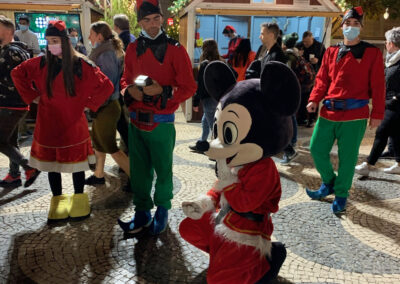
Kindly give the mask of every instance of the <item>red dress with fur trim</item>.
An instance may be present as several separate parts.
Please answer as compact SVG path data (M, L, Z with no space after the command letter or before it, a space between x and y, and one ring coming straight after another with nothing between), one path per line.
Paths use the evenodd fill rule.
M76 96L72 97L65 92L62 69L53 81L53 96L49 99L46 89L47 66L44 62L42 57L36 57L21 64L11 72L13 81L25 103L29 104L35 99L39 98L37 117L31 151L30 162L31 166L45 172L76 172L89 170L88 162L95 163L94 155L91 144L87 121L84 112L85 106L95 112L101 106L113 91L113 86L111 82L98 68L91 65L82 59L76 64L80 64L80 77L75 73L74 80Z
M279 174L274 163L271 158L265 158L260 161L248 164L238 171L238 182L226 187L219 191L214 188L207 193L217 207L226 201L234 211L230 210L219 225L215 223L215 211L206 213L198 220L187 218L183 220L180 226L180 234L187 241L210 255L210 263L207 278L207 283L241 283L256 283L269 269L269 264L265 256L270 253L271 244L270 237L273 231L273 226L270 214L278 211L278 205L281 195L281 188ZM253 221L239 215L233 211L244 213L249 212L264 215L264 222Z

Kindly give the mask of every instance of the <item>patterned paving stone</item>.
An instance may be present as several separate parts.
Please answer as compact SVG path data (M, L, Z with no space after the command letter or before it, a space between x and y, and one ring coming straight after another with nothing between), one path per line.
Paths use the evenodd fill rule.
M94 211L89 219L79 222L64 222L60 227L45 225L46 220L46 214L34 214L27 218L23 215L10 215L1 218L2 223L9 224L21 224L20 228L9 228L0 235L2 247L8 249L1 253L7 253L11 263L1 265L1 275L9 275L4 280L14 283L22 282L30 279L40 284L55 279L63 279L68 281L62 283L77 283L81 281L82 277L95 278L100 281L106 281L107 276L113 284L120 275L124 275L122 281L136 276L147 283L205 283L205 271L208 266L208 256L187 243L179 237L178 228L179 223L184 217L180 209L171 210L169 227L166 232L159 237L153 237L143 234L136 238L125 239L123 234L116 223L116 219L120 216L122 210L108 210ZM24 220L26 224L35 223L35 227L23 226ZM14 235L12 240L5 241L10 234ZM5 255L1 255L3 260Z
M312 262L315 262L325 266L346 271L360 273L369 273L378 274L382 273L391 274L400 274L400 257L394 257L378 251L362 243L347 232L346 232L341 224L341 219L332 214L330 208L330 203L317 201L312 202L293 204L283 208L273 217L274 223L274 234L275 238L285 243L292 252ZM348 251L351 247L351 253Z
M204 283L208 265L208 255L193 247L181 239L177 230L180 222L184 217L180 202L194 199L208 190L215 182L214 163L203 155L190 152L188 146L194 144L200 136L201 124L186 123L181 112L177 112L177 139L174 155L174 195L168 230L158 238L149 237L144 234L126 239L115 221L119 218L129 220L133 214L132 195L120 190L127 180L126 175L120 174L113 160L108 156L106 162L106 185L98 187L85 187L91 200L92 210L91 217L81 222L66 222L51 226L46 224L47 212L51 196L46 173L39 176L38 181L28 189L18 188L14 190L0 189L0 283ZM379 171L371 173L369 179L361 180L355 177L346 214L339 219L330 213L331 196L322 201L309 201L304 188L319 188L320 178L314 167L308 147L312 129L299 128L299 157L288 166L282 166L277 162L279 158L274 158L281 176L282 196L278 213L273 216L275 230L272 239L286 242L288 255L276 283L400 283L400 177L396 175L387 175ZM375 133L368 130L360 151L360 162L367 156ZM0 153L0 178L7 174L8 160ZM63 187L66 193L72 193L72 178L63 174ZM28 157L30 142L29 138L22 146L22 152ZM390 165L392 161L377 163L379 169ZM337 158L335 154L330 157L337 168Z
M366 179L360 180L358 175L356 175L353 186L355 190L353 192L351 198L360 201L367 201L373 199L385 200L389 199L400 198L400 182L397 175L393 175L385 174L381 171L377 171L375 172L371 172L370 176Z

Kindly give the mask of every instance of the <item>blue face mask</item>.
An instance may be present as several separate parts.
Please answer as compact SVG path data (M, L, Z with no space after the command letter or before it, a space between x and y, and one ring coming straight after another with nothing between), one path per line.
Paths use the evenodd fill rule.
M360 28L359 27L355 27L349 26L343 29L343 33L344 37L350 41L354 40L355 39L359 36L360 32Z
M157 35L153 38L143 29L142 30L142 34L146 37L153 40L157 38L158 36L162 34L162 30L160 29Z
M77 47L76 46L78 42L78 37L71 37L69 38L71 43L73 47Z
M30 28L29 27L28 25L19 25L21 31L26 31Z

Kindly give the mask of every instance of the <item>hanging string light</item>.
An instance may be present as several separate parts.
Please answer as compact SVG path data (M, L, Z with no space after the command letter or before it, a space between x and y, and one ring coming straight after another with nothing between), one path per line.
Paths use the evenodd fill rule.
M386 8L385 13L384 12L383 16L386 21L389 17L389 8Z

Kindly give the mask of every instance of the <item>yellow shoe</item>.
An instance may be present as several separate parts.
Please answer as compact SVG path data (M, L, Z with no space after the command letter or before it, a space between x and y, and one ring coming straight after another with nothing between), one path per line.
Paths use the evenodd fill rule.
M70 196L68 195L60 195L58 196L53 196L51 199L50 207L48 215L48 220L51 221L55 221L67 219L69 216L70 200Z
M90 207L88 195L85 193L81 193L83 194L75 194L71 196L71 200L70 207L69 216L72 218L84 218L89 216L90 214Z

